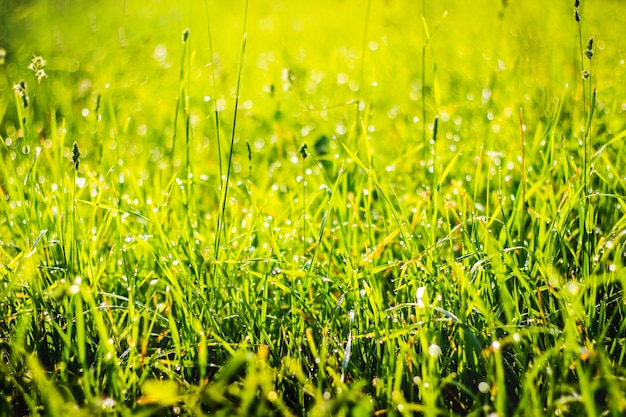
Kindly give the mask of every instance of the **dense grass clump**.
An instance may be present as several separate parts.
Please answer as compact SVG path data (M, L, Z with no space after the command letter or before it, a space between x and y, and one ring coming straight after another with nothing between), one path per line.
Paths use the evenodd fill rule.
M626 412L626 153L626 50L622 35L626 7L621 1L513 2L486 0L467 2L338 1L295 5L290 2L43 2L3 0L0 25L0 415L473 415L477 416L622 415Z

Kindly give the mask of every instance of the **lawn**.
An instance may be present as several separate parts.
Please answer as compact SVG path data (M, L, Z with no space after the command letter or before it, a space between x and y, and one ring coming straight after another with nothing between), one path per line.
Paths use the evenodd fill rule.
M435 416L620 416L626 413L626 141L626 3L619 0L561 1L557 2L349 0L293 1L102 1L0 0L0 416L186 415Z

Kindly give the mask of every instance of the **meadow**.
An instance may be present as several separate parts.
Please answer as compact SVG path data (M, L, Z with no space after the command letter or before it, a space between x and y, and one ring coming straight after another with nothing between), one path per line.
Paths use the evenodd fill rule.
M557 2L349 0L310 2L270 1L100 1L0 0L0 416L186 415L435 416L622 416L626 411L626 153L622 154L626 137L626 4L618 0L570 0Z

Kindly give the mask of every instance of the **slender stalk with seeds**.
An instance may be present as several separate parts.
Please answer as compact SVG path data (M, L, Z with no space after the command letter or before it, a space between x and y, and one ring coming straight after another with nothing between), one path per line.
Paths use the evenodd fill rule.
M72 176L72 215L70 223L71 225L71 231L69 234L70 241L69 260L68 264L74 269L74 273L79 272L79 261L80 257L78 251L78 246L75 241L77 235L76 230L76 225L78 224L77 201L76 197L77 189L76 191L77 183L77 175L80 164L80 151L77 142L74 142L72 149L72 161L73 165Z
M584 184L585 190L583 194L585 201L585 229L584 233L586 241L586 245L584 248L587 258L585 264L586 272L585 276L589 276L591 270L592 254L592 232L587 222L590 222L590 210L592 209L589 194L591 191L589 181L589 167L590 144L591 137L590 133L591 129L591 124L595 108L596 96L596 89L592 87L592 75L591 66L593 54L593 37L591 37L588 42L585 54L589 61L588 79L590 103L585 126L584 137L584 170Z
M170 151L170 165L174 171L173 161L176 145L178 125L178 119L182 100L185 100L186 91L184 83L185 77L185 61L188 51L188 46L187 42L189 35L189 29L186 29L183 33L183 51L181 57L179 80L179 85L178 96L176 101L172 144Z
M586 79L588 75L585 71L584 66L583 49L582 30L581 17L579 9L580 4L580 0L576 0L574 5L575 9L574 16L577 23L579 38L580 60L581 69L581 73L584 79ZM586 99L585 90L583 86L583 111L586 111Z
M592 89L591 61L593 54L593 37L590 38L587 44L587 49L583 53L583 45L581 17L579 9L580 5L580 0L575 0L574 6L575 8L574 16L578 26L580 57L581 73L583 81L583 114L586 120L583 135L583 189L582 193L583 203L580 244L583 251L583 268L585 277L589 276L591 268L591 251L592 253L589 219L590 210L589 191L589 146L591 122L595 106L596 93ZM584 59L585 55L589 60L589 70L585 69ZM589 98L590 102L587 106L587 100L586 83L589 83Z
M194 241L194 225L192 221L193 211L192 207L193 185L193 173L191 155L192 140L191 133L191 121L189 96L190 88L191 54L190 50L191 48L190 29L186 29L183 34L183 41L185 44L187 52L186 57L185 87L183 88L184 102L185 126L185 181L186 185L185 190L185 203L187 226L187 236L188 254L191 262L195 262L194 255L195 250Z
M303 144L300 149L300 151L302 158L302 217L302 229L303 251L303 255L307 256L306 255L307 244L306 233L307 220L306 217L306 176L305 161L308 156L308 148L306 144Z

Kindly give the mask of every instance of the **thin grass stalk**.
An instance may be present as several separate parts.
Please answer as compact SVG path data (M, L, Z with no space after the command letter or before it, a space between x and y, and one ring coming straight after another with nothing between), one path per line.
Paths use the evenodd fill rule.
M79 264L79 259L78 246L76 242L77 233L76 232L76 225L78 224L79 220L77 212L77 200L76 196L77 190L77 174L80 163L80 152L76 141L75 143L74 141L72 151L72 160L74 168L72 172L72 208L71 230L69 234L68 239L70 246L69 254L70 258L68 263L71 267L75 267L74 272L79 272L78 266Z
M185 123L186 158L186 171L187 193L186 197L187 209L189 212L189 206L191 191L191 182L190 175L192 171L190 155L191 135L190 128L190 105L189 101L190 85L191 54L190 51L191 45L190 30L186 28L184 35L187 52L186 73L185 77L186 79L186 86L184 90L184 101Z
M579 8L580 4L580 0L575 0L574 7L575 9L574 14L575 20L577 23L579 39L579 48L580 56L581 74L583 75L583 79L586 79L585 75L583 46L581 17ZM586 94L585 89L583 83L583 112L586 113Z
M428 177L427 150L426 123L426 97L425 86L426 80L425 76L426 70L426 48L429 40L427 32L426 34L426 39L422 46L422 57L421 80L421 91L422 113L422 141L423 145L422 154L422 163L424 163L425 169L424 173L426 178ZM425 21L426 5L426 0L422 0L422 20Z
M590 99L589 110L585 127L584 138L584 146L585 170L584 183L585 191L583 195L585 198L585 221L584 219L585 229L584 233L586 242L584 249L586 254L585 265L585 277L589 277L591 270L592 246L591 238L592 239L590 227L586 224L589 220L590 206L590 200L589 196L590 190L588 174L589 166L590 139L590 132L593 115L595 109L596 93L595 88L592 93L592 70L591 70L593 51L593 37L591 37L588 42L585 54L589 61L589 71L584 75L588 75L589 95Z
M186 42L188 33L186 30L183 35L183 52L181 56L180 70L179 77L179 88L178 95L176 101L174 120L172 144L170 151L169 161L173 172L174 167L173 160L176 146L177 136L177 131L179 114L181 103L181 95L184 95L184 75L185 59L187 48Z
M211 80L213 88L213 100L215 124L215 131L217 143L219 174L219 178L220 190L223 189L224 185L223 167L221 145L220 127L219 118L219 110L217 106L217 86L215 74L215 64L213 58L213 52L210 17L208 4L208 0L205 2L205 6L207 21L209 51L211 63ZM219 238L216 238L214 250L214 257L217 258L219 247ZM220 216L218 215L216 227L216 237L220 232Z
M241 48L240 55L240 63L237 78L236 93L231 137L227 168L220 214L218 220L218 227L216 237L216 255L215 257L217 261L219 253L220 241L222 232L226 238L225 219L226 203L227 201L230 177L232 168L232 161L234 149L234 145L236 130L237 116L240 94L241 82L241 78L243 70L247 35L246 31L249 1L246 0Z
M192 143L190 119L190 109L189 94L190 90L191 48L190 29L186 29L183 34L183 40L185 47L183 54L183 61L186 55L186 69L183 80L182 94L184 98L185 130L185 181L186 185L185 190L185 206L188 234L187 233L188 245L188 257L193 258L194 247L193 246L193 225L191 220L192 216L192 197L194 194L192 189L193 185L192 177L193 173L190 150ZM190 259L191 263L194 260Z
M525 130L525 126L523 120L523 110L520 106L519 113L520 134L521 146L521 203L520 220L521 244L525 246L526 236L526 225L525 221L526 203L526 175L525 152L525 138L524 134Z
M583 263L583 273L586 278L589 274L590 269L589 260L590 256L589 247L589 236L587 232L587 219L589 210L588 187L588 153L587 128L585 128L583 139L583 177L582 181L583 185L582 197L583 199L583 209L580 236L580 244L582 249ZM582 29L581 18L579 10L580 0L575 0L575 18L578 27L581 73L583 80L583 85L582 89L583 97L583 115L588 115L587 110L587 96L585 86L585 82L589 76L589 72L585 71L584 60Z
M433 159L433 166L431 174L431 196L433 196L435 192L435 188L439 186L436 185L436 143L438 131L438 116L436 116L434 120L433 127L433 131L432 140L430 144L430 152Z
M191 71L191 32L188 28L183 33L183 55L181 67L181 73L179 95L179 99L177 102L177 108L180 102L180 96L182 96L183 110L185 117L185 168L184 173L185 177L184 181L185 185L185 217L187 224L187 249L190 262L193 255L193 229L191 220L192 214L191 201L193 193L193 183L192 179L193 173L193 169L191 165L191 156L190 149L192 145L191 128L191 112L189 106L190 79L189 75ZM174 151L174 147L172 145L172 155ZM173 131L176 132L176 126ZM177 117L179 112L176 112Z
M595 108L596 96L596 91L594 88L590 101L590 105L584 135L584 151L585 167L584 184L585 190L583 194L584 202L584 229L582 232L584 238L583 242L585 277L589 277L591 272L592 248L591 235L592 231L587 223L589 220L589 214L591 209L590 204L589 185L587 172L589 153L589 145L591 124Z
M305 161L308 155L307 150L307 145L303 144L300 149L300 151L302 158L302 217L302 227L303 255L306 255L307 246L306 235L306 180L306 176Z
M428 167L427 154L428 144L427 140L426 131L426 98L425 85L426 81L425 76L426 68L426 52L427 42L424 42L422 49L422 67L421 74L422 78L421 83L422 116L422 141L423 145L422 154L422 162L424 165L424 170L425 178L427 178L429 174Z
M436 145L435 147L438 130L438 117L435 117L433 128L433 134L430 149L430 153L433 159L432 172L430 172L431 183L430 186L430 193L432 212L431 210L430 227L428 230L429 240L428 245L435 245L437 240L436 232L437 234L437 220L439 197L440 197L439 193L440 185L436 177ZM428 260L429 269L436 270L436 261L432 260L436 256L429 256L429 262Z

